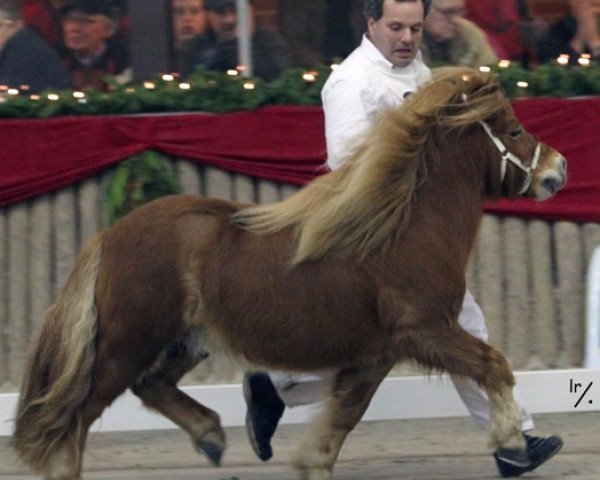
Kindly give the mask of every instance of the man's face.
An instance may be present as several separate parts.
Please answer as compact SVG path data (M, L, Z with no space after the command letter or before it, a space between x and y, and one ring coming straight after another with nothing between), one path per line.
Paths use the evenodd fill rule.
M463 17L466 12L465 4L465 0L434 0L432 7L430 12L425 20L425 28L428 34L438 41L446 41L451 40L456 37L457 33L459 19Z
M69 49L81 55L92 55L99 51L106 41L114 32L114 27L111 20L103 15L88 14L77 10L72 10L63 19L63 29L65 45Z
M173 17L173 26L175 41L178 45L204 32L206 21L206 14L203 7L203 0L173 0L173 9L172 13Z
M208 10L208 21L218 41L225 41L237 39L237 19L236 4L230 4L216 9Z
M395 67L404 67L409 65L417 54L421 43L424 18L424 7L421 1L406 1L384 0L383 9L383 16L377 21L370 17L367 22L369 38L387 60L391 62Z

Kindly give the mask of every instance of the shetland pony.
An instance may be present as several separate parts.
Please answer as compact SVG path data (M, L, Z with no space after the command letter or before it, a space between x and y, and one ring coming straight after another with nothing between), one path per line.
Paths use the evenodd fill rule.
M51 480L79 479L88 427L129 387L147 406L165 415L189 434L196 449L218 465L227 442L217 414L177 389L177 381L212 351L224 351L240 359L245 367L303 372L327 368L338 371L324 409L292 461L302 480L330 480L343 440L361 418L380 382L397 361L412 360L426 369L467 376L479 383L489 395L491 410L490 440L494 448L509 449L528 460L520 430L520 417L512 396L513 374L502 353L465 332L457 322L465 290L465 270L486 199L527 197L543 201L565 185L567 163L561 155L526 132L518 122L495 77L464 68L445 68L400 107L384 114L343 168L316 179L287 200L270 205L252 206L188 195L165 197L139 208L112 227L91 239L82 251L57 303L48 309L23 378L13 442L22 460Z

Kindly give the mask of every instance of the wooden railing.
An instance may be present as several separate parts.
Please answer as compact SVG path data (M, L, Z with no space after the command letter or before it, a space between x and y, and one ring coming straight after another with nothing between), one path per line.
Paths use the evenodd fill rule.
M468 286L485 312L492 343L504 350L516 369L560 368L581 366L583 357L585 277L587 264L593 250L600 242L600 225L509 218L485 215L468 272ZM104 204L104 191L111 171L107 170L98 176L49 194L0 209L0 389L16 390L29 345L45 310L54 300L65 282L80 247L91 235L107 226ZM247 202L270 202L282 199L293 193L297 187L253 179L180 160L173 160L185 192ZM228 382L240 379L240 372L226 360L207 361L188 377L188 381ZM406 367L399 367L395 372L407 372Z

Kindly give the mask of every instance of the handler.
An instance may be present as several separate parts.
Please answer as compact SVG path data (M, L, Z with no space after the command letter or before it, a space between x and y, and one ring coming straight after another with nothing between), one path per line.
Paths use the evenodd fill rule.
M430 78L430 70L424 63L419 49L422 38L424 19L430 7L430 0L364 0L364 10L368 30L358 48L331 74L322 91L329 168L333 170L340 167L382 111L399 106L405 97ZM322 399L328 394L335 371L328 371L301 375L293 375L282 373L259 373L247 374L244 379L244 393L248 408L246 423L249 438L257 456L264 461L272 457L271 439L286 405L290 407L314 403ZM494 455L500 474L505 477L519 476L538 467L561 449L563 441L558 437L534 437L524 433L531 464L516 465L496 451ZM489 402L483 390L471 379L453 375L452 380L461 398L477 424L485 428L489 422ZM472 335L487 342L488 336L483 313L467 290L459 320L460 325ZM531 431L534 427L531 415L520 405L523 432Z

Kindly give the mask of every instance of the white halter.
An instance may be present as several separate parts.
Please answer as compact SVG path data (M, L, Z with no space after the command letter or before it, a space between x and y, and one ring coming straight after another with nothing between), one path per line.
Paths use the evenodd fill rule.
M506 174L507 162L508 160L527 174L522 187L517 193L522 194L526 192L530 185L533 177L533 172L536 168L539 160L541 150L540 143L538 142L530 165L528 166L524 165L522 161L512 153L508 151L506 147L501 140L492 133L491 129L487 123L482 121L479 122L494 143L502 155L501 170L501 181L504 181Z
M509 161L526 173L526 177L522 186L518 193L522 194L526 192L530 185L533 177L533 172L537 167L541 150L540 143L538 142L531 162L529 166L524 165L522 161L507 149L503 142L497 137L493 133L488 124L484 121L479 121L487 134L494 143L502 155L501 170L501 182L503 182L506 176L507 162ZM468 96L464 92L462 95L463 101L467 102Z

